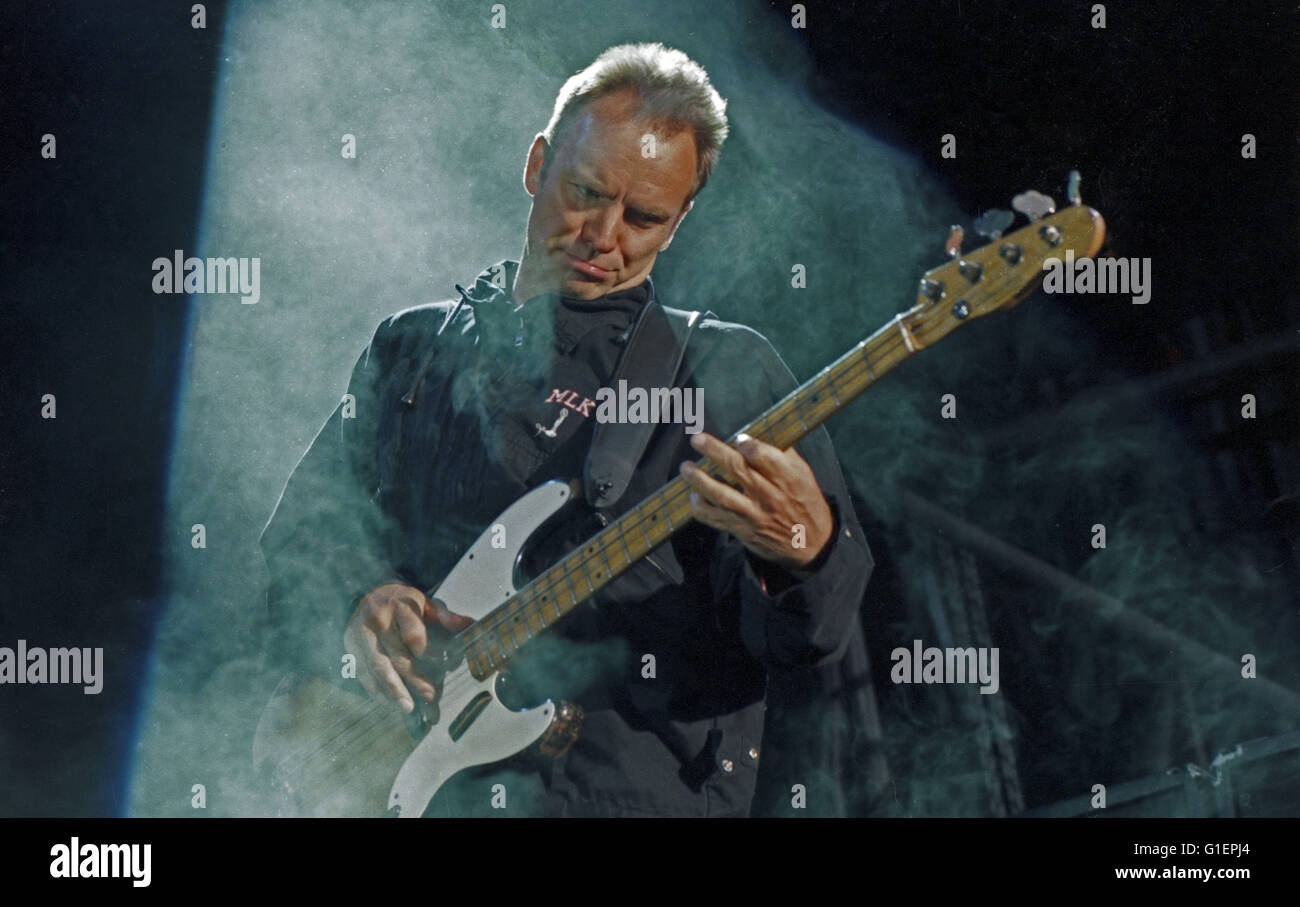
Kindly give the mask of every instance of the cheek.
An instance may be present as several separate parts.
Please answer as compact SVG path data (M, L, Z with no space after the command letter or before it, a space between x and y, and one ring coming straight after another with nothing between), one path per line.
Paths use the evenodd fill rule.
M556 206L550 211L546 220L546 227L548 235L555 237L570 237L575 235L581 230L583 222L581 214L561 206Z
M667 239L668 233L656 231L652 234L640 234L629 238L624 244L625 255L629 260L640 261L656 254Z

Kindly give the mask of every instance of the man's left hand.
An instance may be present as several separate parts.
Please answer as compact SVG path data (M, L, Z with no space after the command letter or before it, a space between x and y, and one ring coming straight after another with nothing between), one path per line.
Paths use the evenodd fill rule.
M788 569L801 570L813 562L832 537L834 518L809 464L792 448L785 451L747 435L739 436L734 447L702 431L691 438L691 445L720 468L724 482L714 478L687 461L681 465L681 474L692 488L691 502L694 518L706 525L732 534L754 555Z

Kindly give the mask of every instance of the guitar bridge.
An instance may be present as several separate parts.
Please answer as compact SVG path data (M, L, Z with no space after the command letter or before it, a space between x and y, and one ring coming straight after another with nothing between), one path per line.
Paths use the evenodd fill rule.
M562 701L556 704L556 712L549 726L537 742L539 753L553 758L563 756L577 739L585 714L581 706L573 702Z

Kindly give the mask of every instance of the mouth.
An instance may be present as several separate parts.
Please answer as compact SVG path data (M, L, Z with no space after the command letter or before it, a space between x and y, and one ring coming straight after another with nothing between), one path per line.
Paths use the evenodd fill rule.
M595 265L587 261L578 258L570 254L566 253L565 254L571 266L580 273L594 279L603 280L609 277L613 272Z

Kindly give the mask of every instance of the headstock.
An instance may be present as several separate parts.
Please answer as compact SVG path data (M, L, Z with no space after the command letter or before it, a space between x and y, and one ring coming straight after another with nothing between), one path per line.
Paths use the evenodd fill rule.
M1105 225L1101 214L1078 201L1078 173L1071 171L1069 193L1073 204L1057 212L1052 198L1032 191L1016 196L1012 205L1031 220L1029 224L1003 237L1002 233L1015 217L1008 211L989 211L976 220L975 228L993 241L967 255L961 252L962 229L955 226L946 243L950 261L925 273L920 282L916 306L896 318L908 344L920 348L933 343L963 323L1003 308L1010 308L1033 292L1044 276L1043 263L1050 258L1065 259L1069 252L1074 260L1095 256L1104 239Z

